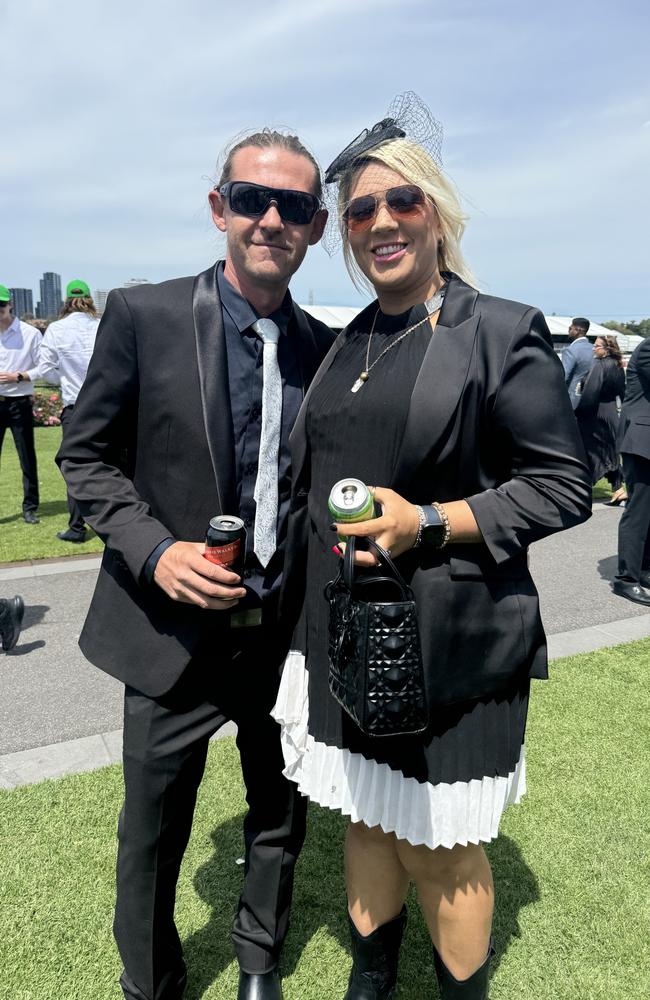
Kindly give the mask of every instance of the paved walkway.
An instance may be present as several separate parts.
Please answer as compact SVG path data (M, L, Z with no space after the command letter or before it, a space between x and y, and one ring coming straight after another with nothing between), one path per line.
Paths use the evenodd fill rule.
M108 732L33 748L0 756L0 789L8 789L44 780L87 771L121 761L122 745L122 730ZM608 647L650 636L650 614L643 617L614 621L602 626L594 626L549 636L549 656L553 659ZM235 735L237 729L232 722L221 729L215 738Z
M22 593L26 602L25 629L15 652L0 658L3 697L0 706L0 787L5 789L93 769L121 760L121 717L122 687L116 680L89 668L76 644L93 588L99 563L97 556L0 567L0 594ZM540 594L542 615L549 638L549 653L552 659L603 648L650 636L650 612L613 595L609 586L616 560L616 535L620 511L595 504L593 518L585 524L536 544L531 551L531 569ZM217 736L233 735L236 728L228 724Z

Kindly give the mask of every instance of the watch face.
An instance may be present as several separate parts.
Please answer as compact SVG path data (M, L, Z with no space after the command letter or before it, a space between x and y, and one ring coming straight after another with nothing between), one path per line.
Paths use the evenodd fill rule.
M433 507L427 506L424 509L425 523L422 529L422 545L429 547L438 547L442 544L445 534L445 527L437 511Z

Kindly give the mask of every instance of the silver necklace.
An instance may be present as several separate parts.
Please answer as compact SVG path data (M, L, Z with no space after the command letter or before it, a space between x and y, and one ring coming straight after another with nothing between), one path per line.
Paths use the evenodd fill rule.
M351 388L351 393L357 393L369 378L370 373L377 363L394 347L408 335L428 321L430 317L441 308L444 298L446 285L442 285L434 295L424 303L427 312L427 316L410 327L386 347L370 365L369 363L370 347L380 309L378 305L369 335L366 353L365 366Z

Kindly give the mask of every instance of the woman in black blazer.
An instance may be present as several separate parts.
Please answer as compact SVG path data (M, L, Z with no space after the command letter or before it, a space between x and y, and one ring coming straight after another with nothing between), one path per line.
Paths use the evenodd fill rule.
M286 579L283 607L302 610L274 714L282 726L287 775L312 799L351 817L346 847L347 887L354 961L346 1000L379 1000L393 996L408 884L414 881L434 946L434 959L442 997L486 997L493 899L491 869L481 844L497 836L501 811L525 792L523 744L530 677L547 677L547 656L536 591L526 564L529 543L590 517L590 480L562 373L542 313L525 305L480 294L472 285L458 247L464 221L454 191L430 155L387 119L352 144L327 172L337 180L344 252L353 273L371 283L378 298L339 336L314 379L292 436L295 491L289 551L307 547L306 567L294 557ZM332 484L347 475L371 484L384 513L378 519L335 529L344 535L372 536L393 555L416 595L430 717L428 729L418 736L365 737L329 694L327 652L328 607L322 590L339 568L326 502ZM361 552L356 561L371 564L371 553Z
M598 336L593 345L594 361L584 383L575 413L587 457L593 485L605 476L615 492L622 484L622 475L617 443L619 419L619 406L625 394L625 375L622 362L622 355L615 336Z

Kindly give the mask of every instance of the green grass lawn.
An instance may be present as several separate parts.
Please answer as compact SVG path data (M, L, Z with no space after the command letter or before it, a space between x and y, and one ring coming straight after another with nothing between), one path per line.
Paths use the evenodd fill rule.
M650 776L647 737L650 708L650 639L609 650L565 659L554 664L551 683L534 685L527 744L529 792L522 805L507 811L500 839L488 847L496 882L495 944L498 949L490 1000L639 1000L650 995L649 868ZM121 769L115 768L0 793L0 848L4 873L0 882L0 939L1 995L16 1000L107 1000L118 997L119 960L111 938L116 820L122 794ZM231 1000L236 994L237 973L229 939L229 928L243 873L235 861L243 852L241 829L244 802L234 741L212 744L192 835L178 887L177 919L190 970L187 1000ZM291 930L282 960L286 1000L339 1000L344 994L349 965L341 850L344 822L337 814L312 806L308 840L299 865ZM428 941L413 899L400 972L399 1000L432 1000L436 997Z
M35 436L40 494L39 525L27 525L22 518L22 476L11 433L6 432L0 462L0 563L7 562L65 556L91 552L101 552L104 544L89 530L87 542L80 544L65 543L56 538L56 532L67 529L68 515L65 484L54 459L61 440L61 427L35 427Z

